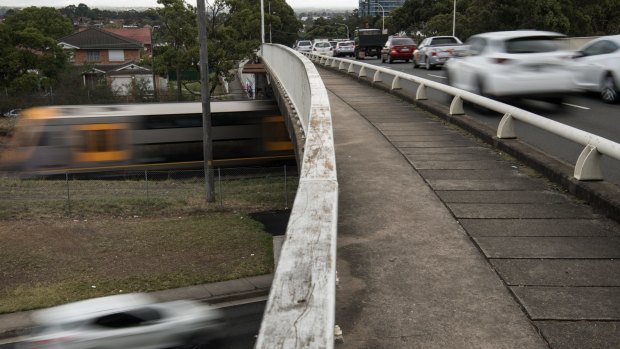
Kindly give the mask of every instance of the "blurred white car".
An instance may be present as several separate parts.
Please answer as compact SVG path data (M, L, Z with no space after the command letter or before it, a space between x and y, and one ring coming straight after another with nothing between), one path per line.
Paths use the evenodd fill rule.
M300 52L310 52L312 48L312 42L308 40L301 40L297 42L295 46L295 49Z
M602 100L607 103L617 103L620 99L620 35L602 37L589 42L585 45L573 56L575 64L575 82L579 88L586 90L600 93Z
M37 325L29 337L24 340L18 348L100 348L131 348L135 349L168 348L196 342L205 342L223 326L222 316L219 311L198 302L190 301L175 301L163 303L157 303L145 294L126 294L80 301L34 312L32 316Z
M322 55L333 56L333 48L329 41L318 41L320 42L315 42L313 46L312 47L312 53L318 54Z
M558 40L565 36L561 34L552 32L525 30L477 34L471 37L466 43L469 47L468 51L460 57L446 61L446 66L449 85L482 95L493 97L521 97L545 100L551 102L560 104L566 94L576 92L576 87L573 80L571 53L561 50Z

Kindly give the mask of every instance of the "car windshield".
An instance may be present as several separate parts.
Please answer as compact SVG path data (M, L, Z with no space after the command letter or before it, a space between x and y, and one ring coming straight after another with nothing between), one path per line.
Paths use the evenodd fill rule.
M392 40L392 45L413 45L414 43L414 41L410 38L395 38L393 39Z
M456 39L451 37L446 37L442 38L436 38L432 40L432 44L435 45L453 44L457 44L458 43Z
M298 44L298 46L311 46L311 42L309 41L300 41Z
M330 43L328 42L318 42L320 43L316 43L315 46L316 47L320 48L324 48L331 47Z
M506 52L514 54L538 53L558 51L559 47L558 42L554 38L548 37L522 37L509 40L506 43Z
M353 42L341 42L340 44L339 42L339 47L348 47L353 46Z

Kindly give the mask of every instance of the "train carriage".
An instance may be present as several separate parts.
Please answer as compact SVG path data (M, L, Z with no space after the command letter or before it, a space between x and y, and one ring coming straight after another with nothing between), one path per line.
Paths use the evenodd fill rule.
M34 108L24 112L9 145L0 156L0 167L6 170L45 174L126 169L203 167L203 152L202 103L162 103L154 104L110 105L100 106L67 106ZM211 103L213 166L233 166L271 162L294 161L293 148L282 117L272 101L233 101Z

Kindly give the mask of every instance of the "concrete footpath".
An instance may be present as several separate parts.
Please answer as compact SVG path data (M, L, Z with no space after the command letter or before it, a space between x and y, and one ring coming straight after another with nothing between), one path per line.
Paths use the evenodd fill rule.
M494 348L620 348L620 262L620 226L593 212L591 208L564 194L540 176L516 161L488 147L467 134L400 99L335 72L319 68L320 73L329 92L334 126L340 195L339 205L336 320L343 332L344 341L336 348Z

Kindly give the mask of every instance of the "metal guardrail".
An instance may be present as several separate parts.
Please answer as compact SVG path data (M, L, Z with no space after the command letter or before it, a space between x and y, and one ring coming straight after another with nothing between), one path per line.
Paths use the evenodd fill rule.
M463 104L464 100L494 111L504 114L497 130L497 137L501 139L509 139L517 137L514 126L514 119L521 121L582 145L584 148L576 162L573 175L578 180L602 180L603 176L600 164L602 155L608 156L620 161L620 144L607 139L549 119L510 105L440 83L418 77L405 73L357 61L307 53L303 53L315 62L355 74L359 77L369 77L369 70L372 75L372 82L383 82L383 77L391 78L391 90L400 89L400 80L406 80L419 84L415 96L416 100L427 100L426 88L431 88L453 96L449 111L450 115L459 115L464 114ZM354 67L359 67L358 73Z
M334 348L336 265L336 247L338 188L331 113L327 92L314 64L298 52L281 45L263 44L260 52L272 79L277 81L294 106L303 126L306 139L300 173L298 189L289 220L285 240L276 269L263 320L255 348L262 349L285 348Z

